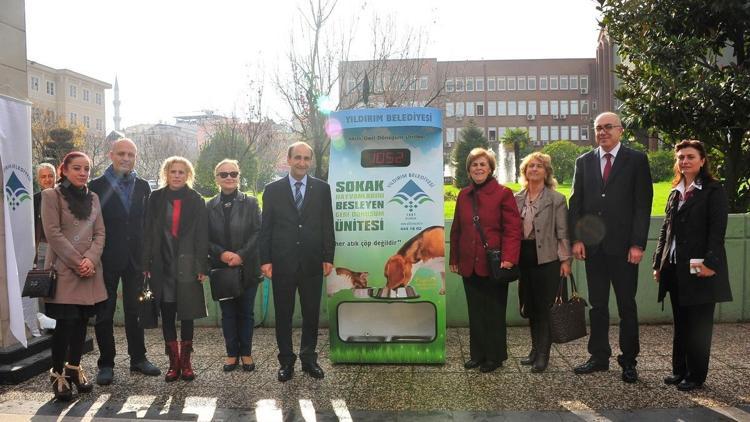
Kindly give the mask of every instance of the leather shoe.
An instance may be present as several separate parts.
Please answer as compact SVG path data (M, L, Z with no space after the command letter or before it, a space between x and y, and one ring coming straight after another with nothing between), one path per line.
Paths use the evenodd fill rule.
M114 375L113 368L107 367L103 367L99 369L96 378L96 383L99 385L110 385L113 381Z
M702 389L703 385L704 384L691 381L684 379L678 385L677 383L677 388L678 390L687 392L688 391L692 391L698 389Z
M623 366L622 375L622 380L627 383L633 383L637 382L638 378L638 374L635 366L633 365L629 365L624 367Z
M293 364L289 364L291 365L282 365L280 369L278 371L277 377L280 382L285 382L291 380L293 376L294 372L294 368Z
M676 385L680 383L684 378L685 377L681 374L674 374L664 378L664 383L668 385Z
M302 371L306 373L310 376L316 379L324 379L324 372L318 364L314 362L310 363L302 363Z
M502 366L502 363L491 361L486 361L480 365L480 367L479 371L483 373L487 373L495 371L497 369Z
M589 361L574 368L574 374L588 374L599 371L609 371L609 366L608 362L606 363L600 363L592 359L589 360Z
M142 374L149 376L157 376L161 375L161 370L145 358L144 360L136 363L131 362L130 367L130 372L139 372Z
M223 365L223 372L230 372L237 368L238 364L238 358L233 358L235 359L233 363L225 363L228 362L228 358Z
M475 360L469 360L464 363L464 368L468 370L468 369L472 369L476 368L480 366L480 362Z
M248 357L250 363L246 363L247 361L243 355L242 357L240 357L241 364L243 371L247 372L251 372L255 370L256 366L251 356L247 356L247 359Z

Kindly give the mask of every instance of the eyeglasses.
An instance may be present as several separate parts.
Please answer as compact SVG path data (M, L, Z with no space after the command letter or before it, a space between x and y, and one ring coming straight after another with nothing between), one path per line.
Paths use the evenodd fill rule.
M619 128L623 127L620 125L606 124L602 126L600 125L595 127L595 131L598 132L603 131L603 130L608 132L612 130L614 128Z
M232 172L220 172L217 174L220 178L224 179L228 177L235 178L236 178L239 176L239 172L235 171L230 171Z

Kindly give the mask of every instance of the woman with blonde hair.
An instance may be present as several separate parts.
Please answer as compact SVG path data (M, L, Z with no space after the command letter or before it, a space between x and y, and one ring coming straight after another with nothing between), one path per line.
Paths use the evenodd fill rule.
M202 283L207 272L208 232L207 214L204 200L192 187L195 172L190 161L183 157L173 156L165 160L160 171L161 188L153 191L149 199L144 234L144 273L150 280L150 286L161 308L163 334L169 359L169 369L164 377L168 383L179 378L189 381L196 377L191 364L194 325L193 320L207 316ZM176 320L181 321L180 342L177 341Z
M515 195L517 206L521 216L523 229L521 242L519 295L522 315L528 317L532 340L532 347L528 356L520 361L521 365L532 365L531 372L537 373L545 370L548 366L551 343L551 337L549 319L549 309L554 301L559 284L560 277L567 277L571 271L571 251L568 236L567 211L566 198L555 190L557 183L553 176L551 156L540 152L533 152L525 157L520 164L521 182L523 189Z

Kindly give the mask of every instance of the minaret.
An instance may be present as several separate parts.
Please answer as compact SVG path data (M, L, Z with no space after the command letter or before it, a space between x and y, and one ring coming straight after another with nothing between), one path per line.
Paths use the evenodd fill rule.
M114 118L113 116L114 124L114 130L120 132L120 123L121 119L119 109L120 105L119 92L119 87L117 75L115 79L114 92L114 99L113 103L114 107Z

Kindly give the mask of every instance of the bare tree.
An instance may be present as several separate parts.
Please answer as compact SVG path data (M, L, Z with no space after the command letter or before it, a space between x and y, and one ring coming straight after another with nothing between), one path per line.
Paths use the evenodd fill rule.
M92 177L97 176L102 174L109 164L108 153L111 146L104 136L86 131L83 135L82 142L81 151L85 152L90 158L92 162L91 173Z
M138 149L138 158L136 162L136 170L141 177L148 179L157 179L159 175L159 170L164 160L169 157L175 155L181 155L183 149L174 137L168 135L157 137L153 135L145 134L142 136L133 136L133 140L136 144Z

